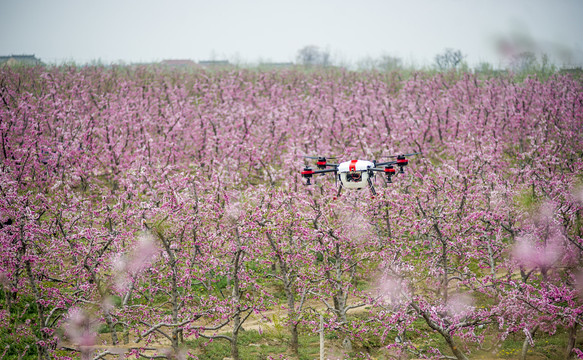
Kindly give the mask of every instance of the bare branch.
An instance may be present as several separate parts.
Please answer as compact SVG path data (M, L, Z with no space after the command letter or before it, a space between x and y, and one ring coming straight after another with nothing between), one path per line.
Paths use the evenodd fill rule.
M153 332L156 331L170 340L172 340L170 336L159 329L162 327L181 327L200 318L202 316L198 316L194 319L192 319L186 320L180 323L168 323L162 322L157 324L153 326L142 321L139 322L143 324L150 327L150 329L144 333L139 336L135 341L136 343Z

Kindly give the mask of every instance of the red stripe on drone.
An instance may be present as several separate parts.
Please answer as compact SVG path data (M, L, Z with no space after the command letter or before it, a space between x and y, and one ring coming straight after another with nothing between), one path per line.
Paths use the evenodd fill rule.
M358 160L351 160L351 163L349 165L349 171L356 171L356 164Z

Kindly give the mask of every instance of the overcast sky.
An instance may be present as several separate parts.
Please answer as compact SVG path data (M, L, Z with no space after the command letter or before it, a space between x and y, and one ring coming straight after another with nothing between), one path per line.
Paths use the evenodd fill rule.
M366 57L376 58L385 55L401 57L406 64L430 65L435 55L449 48L460 49L471 67L484 60L498 67L502 59L498 49L502 43L507 52L528 51L549 53L556 63L583 64L583 1L577 0L291 0L86 0L0 0L0 55L34 54L46 63L77 62L149 62L167 59L191 59L197 61L211 59L228 59L232 62L251 63L260 61L295 62L298 50L307 45L314 45L331 53L334 63L353 64Z

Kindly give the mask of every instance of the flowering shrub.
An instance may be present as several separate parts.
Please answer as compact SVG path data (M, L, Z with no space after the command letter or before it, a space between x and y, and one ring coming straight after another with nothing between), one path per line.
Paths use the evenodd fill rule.
M2 287L2 323L31 338L28 349L6 347L5 356L36 353L39 359L66 358L77 351L85 358L116 356L120 350L92 347L105 340L110 345L126 344L128 354L182 358L189 356L184 340L195 337L229 341L233 358L238 358L237 335L247 319L277 309L285 310L296 353L298 325L317 331L317 316L307 302L320 303L327 328L340 333L348 349L352 341L376 336L392 351L410 351L422 356L439 356L444 350L461 360L494 331L501 340L510 334L524 333L526 343L536 342L535 332L568 331L570 341L566 351L580 354L574 343L581 320L581 279L583 183L583 95L581 83L559 75L543 82L531 77L519 82L511 77L479 79L470 74L416 74L405 81L378 73L330 72L259 72L247 71L187 72L153 68L5 68L0 73L0 280ZM340 159L381 158L384 154L423 151L391 185L377 177L378 196L373 199L364 191L346 192L335 201L334 179L316 177L314 187L305 187L299 174L303 155L337 155ZM444 339L450 349L425 348L412 338L419 320ZM350 317L351 312L367 306L367 316ZM272 294L277 286L283 288L283 301ZM98 336L97 329L104 329L108 336Z

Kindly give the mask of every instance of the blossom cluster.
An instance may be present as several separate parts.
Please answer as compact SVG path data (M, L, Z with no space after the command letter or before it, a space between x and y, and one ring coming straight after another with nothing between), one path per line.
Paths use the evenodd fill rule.
M527 343L536 343L536 331L552 334L559 329L575 336L582 317L583 194L583 89L581 83L565 76L517 81L509 75L484 79L468 73L416 74L405 80L395 74L340 71L305 73L298 71L190 71L134 67L103 67L7 68L0 69L0 282L3 290L1 320L23 334L30 347L9 347L8 356L34 350L44 359L68 349L86 356L119 356L115 344L135 343L128 354L187 358L186 339L198 337L230 340L235 358L238 332L248 318L283 310L297 350L297 328L318 330L318 312L325 315L325 329L342 333L348 345L375 336L393 351L425 351L406 334L419 331L413 322L420 320L443 337L450 350L432 348L424 355L437 357L445 350L462 359L495 330L501 339L511 334L524 334ZM306 154L370 160L407 152L421 152L391 184L376 176L377 197L372 198L365 190L346 192L337 200L333 177L315 177L313 187L304 186L300 173ZM349 316L366 305L369 319ZM103 352L94 346L105 342L113 347ZM96 332L106 327L107 338Z

